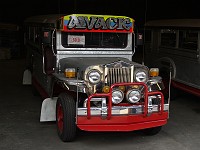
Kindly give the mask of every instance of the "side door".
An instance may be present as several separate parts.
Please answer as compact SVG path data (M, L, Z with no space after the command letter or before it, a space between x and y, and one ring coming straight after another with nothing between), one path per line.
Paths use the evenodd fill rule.
M43 76L41 81L43 84L43 86L48 94L49 92L50 94L51 90L52 76L50 75L55 72L56 62L56 32L55 28L54 30L43 29L42 34L43 34L42 43L42 76Z

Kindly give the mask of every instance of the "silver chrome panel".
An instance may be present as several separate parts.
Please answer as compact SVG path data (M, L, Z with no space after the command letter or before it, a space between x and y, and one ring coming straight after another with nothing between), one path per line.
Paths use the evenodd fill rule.
M107 82L109 86L110 86L115 83L128 82L133 82L132 79L134 78L130 78L133 76L131 76L133 72L133 68L131 67L123 67L119 68L110 68L106 69L108 70L106 77L107 75Z
M86 93L87 89L86 91L86 86L84 81L82 80L78 80L74 78L67 78L63 75L65 74L61 74L53 73L53 75L56 79L56 81L59 85L60 84L66 88L68 90L73 91L77 92L75 91Z
M135 105L133 106L113 106L112 109L112 113L110 114L115 115L127 115L142 114L143 112L143 106L145 105ZM102 108L100 107L91 107L91 115L93 116L102 115ZM78 108L78 116L87 116L87 108ZM152 105L152 107L148 107L149 112L153 113L154 112L158 112L159 110L158 111L159 106L157 105ZM164 104L164 111L169 111L169 104ZM103 109L105 109L104 107ZM152 110L149 110L150 109Z

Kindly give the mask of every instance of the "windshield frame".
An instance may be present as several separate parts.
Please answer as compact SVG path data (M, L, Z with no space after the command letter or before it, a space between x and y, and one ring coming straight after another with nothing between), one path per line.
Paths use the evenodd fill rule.
M110 33L104 32L72 32L74 33L68 32L61 32L61 45L65 48L82 48L80 47L89 48L118 48L123 49L127 47L128 43L128 33L118 33L114 32ZM75 42L74 44L69 42L69 36L67 35L70 35L70 37L79 38L78 41L83 41L79 43Z

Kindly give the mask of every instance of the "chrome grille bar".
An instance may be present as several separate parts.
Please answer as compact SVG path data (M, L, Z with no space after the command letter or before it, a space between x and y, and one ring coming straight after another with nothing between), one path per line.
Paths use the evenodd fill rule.
M132 67L125 67L121 68L108 68L107 77L107 81L108 85L110 85L116 83L126 82L130 82L132 81L131 77L133 76L131 74L132 70L133 72Z

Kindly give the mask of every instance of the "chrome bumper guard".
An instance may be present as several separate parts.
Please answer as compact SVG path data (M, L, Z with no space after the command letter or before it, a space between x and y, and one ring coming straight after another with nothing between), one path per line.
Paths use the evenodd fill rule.
M165 104L164 103L164 98L163 94L159 91L152 92L148 92L148 88L146 84L141 82L136 82L138 83L116 83L111 86L109 93L96 93L89 96L88 99L86 99L83 107L82 108L78 108L77 113L78 116L87 116L88 119L95 115L101 115L103 119L104 118L110 119L112 115L120 115L137 114L141 114L145 117L146 116L148 116L152 114L150 113L157 112L161 114L165 111L168 111L169 109L169 105ZM114 87L119 86L129 86L132 85L142 85L144 88L144 104L140 105L133 104L132 106L113 106L112 103L112 91ZM96 107L91 106L91 101L98 101L102 104L100 106ZM152 101L155 97L156 99L156 94L160 100L160 103L158 104L153 104ZM106 97L107 99L109 101L106 101Z
M112 115L126 115L141 114L145 111L143 111L143 106L141 105L137 105L139 106L130 106L126 107L120 106L113 106L112 109ZM91 107L91 116L96 116L101 115L103 116L108 114L106 113L104 108ZM78 108L78 116L87 116L87 108ZM148 107L148 111L149 113L158 112L159 108L158 110L158 105L153 105L153 109L152 107ZM168 111L169 109L169 104L165 104L164 107L164 111Z
M143 114L144 112L144 105L134 105L132 106L113 106L111 110L111 114L114 115L126 115ZM108 107L106 105L106 99L104 98L94 98L90 100L93 101L100 101L102 102L101 107L90 107L91 116L99 116L106 117L108 113L108 111L107 113ZM148 115L155 112L159 112L160 109L160 105L148 105ZM84 108L78 108L78 116L87 116L87 107L82 107ZM164 104L163 111L169 111L169 104Z

